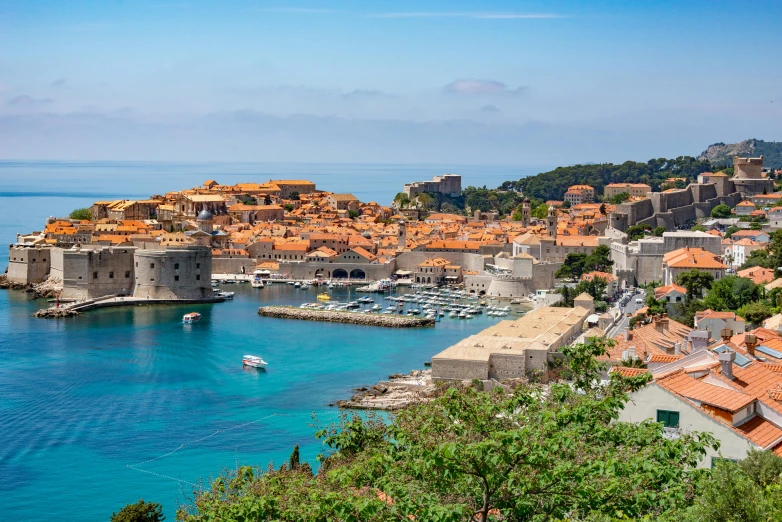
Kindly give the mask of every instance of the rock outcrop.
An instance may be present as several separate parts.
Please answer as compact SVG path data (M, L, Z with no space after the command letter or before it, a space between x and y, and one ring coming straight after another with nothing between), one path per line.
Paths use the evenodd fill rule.
M373 326L394 327L399 328L432 326L436 323L434 319L420 318L415 317L348 312L305 309L279 306L265 306L258 309L259 316L293 319Z
M341 400L336 403L339 408L353 409L399 410L415 402L429 400L436 390L431 377L431 370L414 370L407 375L397 374L390 376L388 381L383 381L373 386L367 388L363 387L356 390L359 392L355 394L348 400Z
M41 309L34 313L34 317L43 318L61 318L79 315L79 312L72 310L68 308L53 308Z

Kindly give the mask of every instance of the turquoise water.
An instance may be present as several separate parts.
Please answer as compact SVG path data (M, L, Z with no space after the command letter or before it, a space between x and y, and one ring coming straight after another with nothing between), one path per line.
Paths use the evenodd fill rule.
M300 444L303 458L312 461L321 449L313 437L311 413L316 412L322 423L335 419L335 410L327 404L350 395L352 388L386 378L388 374L419 368L437 352L497 320L481 315L470 321L445 320L432 329L400 330L259 318L256 311L261 304L314 302L317 289L296 290L285 284L258 290L245 285L231 285L237 296L232 302L194 307L158 307L102 310L60 321L36 319L30 315L44 304L18 292L0 290L0 520L107 520L112 512L140 498L161 502L170 521L177 506L188 498L194 486L238 464L265 465L286 460L294 444ZM38 229L47 215L60 215L103 196L148 195L223 177L235 165L121 166L114 164L20 164L0 161L0 200L6 219L0 221L0 239L12 243L16 233ZM301 166L277 166L280 177L309 177L327 189L351 191L363 199L391 200L399 185L421 171L414 167L376 166L360 179L354 165L348 174L331 173L336 166L306 167L322 175L305 174ZM242 369L241 355L260 354L270 363L266 373ZM205 316L199 324L183 326L180 316L194 308ZM123 168L134 173L136 183L122 175ZM7 251L1 250L0 264L7 264ZM389 181L390 170L403 172ZM242 179L254 179L242 170Z

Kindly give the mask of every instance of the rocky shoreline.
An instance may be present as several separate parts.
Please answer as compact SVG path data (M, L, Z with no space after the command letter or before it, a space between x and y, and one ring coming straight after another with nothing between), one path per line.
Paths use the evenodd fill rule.
M436 320L432 319L403 316L372 314L305 309L280 306L265 306L258 309L258 315L265 317L270 317L339 323L400 328L434 326Z
M398 374L390 375L388 381L382 381L371 387L365 387L357 388L355 394L348 400L337 401L336 406L347 409L368 409L392 411L401 409L415 402L430 400L436 390L435 386L432 380L432 371L428 370L414 370L407 374Z
M42 283L30 284L17 283L8 281L6 273L0 276L0 289L21 290L33 294L32 299L47 298L55 298L62 289L62 282L57 279L48 279Z

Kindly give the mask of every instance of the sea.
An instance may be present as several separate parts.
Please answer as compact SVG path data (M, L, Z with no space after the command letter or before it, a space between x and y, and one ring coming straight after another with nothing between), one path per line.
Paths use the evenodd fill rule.
M317 427L338 421L339 411L329 405L352 394L355 387L374 384L392 374L421 368L434 354L498 320L481 314L470 320L444 319L432 329L395 329L262 318L257 315L259 305L313 303L318 289L299 290L282 283L258 290L241 283L227 288L237 293L233 301L210 305L103 309L63 320L35 319L32 313L48 304L19 291L0 291L0 520L104 521L126 504L141 499L161 503L168 520L174 520L176 509L192 500L194 491L237 465L280 466L298 443L303 459L315 464L316 456L326 449L313 437ZM227 184L275 179L310 179L321 189L352 193L361 200L389 204L405 183L451 172L463 175L463 185L498 187L502 182L549 170L550 166L509 167L505 166L282 164L214 163L0 161L0 240L12 245L17 234L40 230L48 216L60 217L97 200L146 197L200 185L209 178ZM244 369L240 361L244 354L262 355L269 365L266 371ZM183 326L181 316L191 310L203 314L202 322ZM333 297L343 301L357 296L344 288L332 290ZM0 249L0 271L7 265L7 248Z

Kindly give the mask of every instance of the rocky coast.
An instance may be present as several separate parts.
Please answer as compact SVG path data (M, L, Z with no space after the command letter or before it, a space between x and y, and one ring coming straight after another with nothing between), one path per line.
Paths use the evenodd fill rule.
M343 311L333 311L305 309L281 306L266 306L258 308L258 315L265 317L274 317L279 318L329 322L398 328L434 326L436 320L432 319L403 316L347 312Z
M388 381L382 381L373 386L357 388L355 394L348 400L340 400L335 405L341 408L352 409L399 410L417 401L427 401L434 395L436 388L432 380L432 371L428 370L414 370L408 374L398 374L390 375Z

